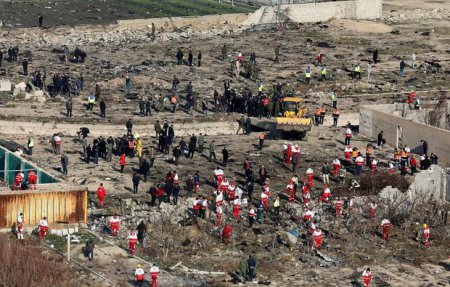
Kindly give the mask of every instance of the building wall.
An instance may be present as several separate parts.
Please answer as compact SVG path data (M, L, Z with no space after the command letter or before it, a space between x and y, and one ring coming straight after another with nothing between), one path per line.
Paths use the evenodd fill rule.
M24 213L24 222L26 226L38 226L40 219L46 216L49 224L55 224L59 222L78 223L87 223L87 190L80 190L78 191L39 192L31 191L25 191L13 193L0 194L0 228L11 228L16 222L17 218L20 213Z
M379 132L382 130L387 143L395 147L397 143L397 132L398 126L402 127L403 133L402 131L403 137L402 142L410 147L413 152L421 153L421 145L420 141L423 139L428 142L428 153L435 153L439 158L439 163L443 166L450 167L450 131L437 128L387 113L376 110L368 106L363 106L360 110L360 133L363 135L376 138Z

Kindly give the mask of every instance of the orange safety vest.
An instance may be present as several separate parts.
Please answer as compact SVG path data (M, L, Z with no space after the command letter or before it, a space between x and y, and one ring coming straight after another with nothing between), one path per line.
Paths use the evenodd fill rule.
M406 158L408 156L406 152L406 151L403 150L401 153L401 157L404 158Z
M264 139L265 137L266 136L262 133L260 134L259 135L259 139Z
M129 143L129 148L134 148L135 143L133 142L135 141L130 140Z
M400 157L400 152L396 151L398 152L394 152L394 159L396 160L400 159L401 155Z

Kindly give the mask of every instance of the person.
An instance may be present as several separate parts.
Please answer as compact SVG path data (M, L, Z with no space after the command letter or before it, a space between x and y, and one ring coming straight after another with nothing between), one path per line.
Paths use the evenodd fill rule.
M133 193L136 194L138 193L138 189L140 181L140 178L138 174L136 173L134 173L132 178L133 186Z
M177 64L180 65L182 64L183 57L183 54L181 50L182 49L178 49L177 54L176 52Z
M118 236L118 234L120 226L120 220L117 214L117 213L112 217L110 218L109 223L111 233L109 234L112 236Z
M221 234L221 238L225 243L229 243L231 236L232 231L232 227L231 225L227 223L224 228Z
M72 117L72 108L73 104L72 103L72 99L70 98L66 101L65 106L66 104L66 117Z
M371 274L370 268L368 268L364 270L361 277L363 279L364 285L365 287L369 287L370 283L372 279L372 275Z
M402 77L405 75L404 69L405 71L406 64L402 59L400 63L400 67L399 76Z
M95 97L92 93L88 96L87 101L88 101L87 110L89 111L93 111L93 109L95 102Z
M373 55L372 59L373 57L373 61L376 65L378 61L378 49L376 49L373 51Z
M43 26L43 17L44 16L40 15L38 17L38 22L39 28L42 28Z
M250 208L247 213L248 217L248 219L250 227L252 227L254 223L255 219L255 211L253 205L251 205Z
M430 229L428 225L427 224L423 224L422 242L427 248L429 245L430 233Z
M225 145L224 148L222 150L223 162L223 166L226 167L229 159L229 153L227 148L226 147Z
M422 148L422 154L426 155L427 157L428 155L428 145L427 141L423 140L421 140Z
M209 162L213 161L212 160L213 157L215 162L217 160L215 152L215 148L214 141L211 141L210 145L209 146Z
M367 63L367 79L369 82L371 73L372 68L372 64L370 63L371 62Z
M61 160L62 172L64 175L68 175L68 166L69 160L67 154L64 152L61 156Z
M391 222L387 219L383 219L381 223L382 231L383 240L387 241L388 240L390 227L392 226Z
M133 135L132 131L133 125L131 118L126 122L127 136L129 136Z
M198 67L201 67L202 53L200 50L198 53L197 60L198 58Z
M103 207L104 205L104 199L106 196L106 190L102 183L100 183L100 186L98 188L96 193L98 198L99 203L99 207Z
M188 58L188 66L192 66L193 60L193 56L192 51L189 51Z
M319 81L325 81L326 79L326 77L327 71L325 66L321 66L321 78L320 76Z
M308 85L310 82L311 75L311 71L310 67L307 67L306 71L305 69L305 83Z
M55 134L53 138L54 150L53 149L54 154L60 154L61 142L61 137L57 134Z
M0 50L0 67L2 67L3 53L4 52Z
M259 144L258 149L261 150L262 150L264 143L265 135L264 133L260 133L259 136Z
M339 174L339 170L341 166L341 163L338 156L335 156L337 157L333 160L332 164L333 168L333 175L337 177Z
M357 175L357 176L361 175L363 166L364 164L364 159L361 154L362 153L358 153L358 155L355 160L356 167L355 171L355 175Z
M249 280L256 278L256 274L257 262L255 257L251 255L249 255L249 259L247 260L248 264L249 270L248 276Z
M48 225L47 218L44 216L40 221L38 226L39 230L39 238L41 239L45 238L46 235L49 228Z
M245 119L243 114L239 120L238 121L238 125L239 123L238 129L236 133L237 135L242 128L243 135L245 132Z
M411 155L410 160L409 162L411 171L411 175L414 175L414 173L417 173L417 162L414 156L415 155Z
M153 265L150 269L150 277L152 281L151 283L151 287L158 287L158 283L157 278L160 272L158 267L155 265Z
M104 118L106 117L106 108L107 110L106 104L104 100L105 99L101 99L100 104L99 102L100 112L100 116Z
M430 158L432 166L433 165L438 165L438 156L436 154L432 153L431 152Z
M32 137L30 136L28 139L27 145L28 149L28 153L31 157L32 156L34 144L34 141Z
M317 228L313 231L312 235L313 245L314 249L320 250L322 248L323 240L323 235L322 231L318 228Z
M345 133L345 137L344 144L346 145L350 145L350 142L353 134L351 128L349 127L347 127Z
M240 262L239 267L239 273L242 277L242 280L244 284L245 284L248 279L248 275L249 271L248 263L246 259L242 259Z
M312 168L311 165L309 165L307 170L306 173L310 189L311 187L312 189L313 183L313 175L314 173Z
M383 131L380 131L380 132L377 137L377 146L379 147L383 147L385 143L385 139L383 137Z
M23 218L23 213L20 213L17 219L16 228L17 226L17 238L18 240L22 240L24 239L23 234L23 229L24 225Z
M125 155L123 152L120 156L120 173L123 174L124 168L126 164L126 160Z
M142 287L144 283L144 277L145 273L140 263L138 263L137 266L137 268L135 272L135 278L136 286L138 287Z
M91 239L89 239L86 243L85 248L86 256L87 256L89 261L91 261L93 260L95 244L93 240Z
M278 43L275 47L275 57L274 62L277 63L279 62L280 50L280 46Z
M128 235L127 238L129 246L129 251L131 255L134 255L135 251L135 247L137 243L138 240L137 235L135 232L135 230L131 230Z
M361 67L360 63L358 63L354 65L354 69L353 78L361 79Z
M36 190L37 186L37 174L33 170L29 170L31 171L28 171L28 178L29 188L32 189Z
M321 172L322 172L323 183L325 184L329 184L330 183L329 180L330 168L328 164L328 162L324 162L324 164L323 164Z

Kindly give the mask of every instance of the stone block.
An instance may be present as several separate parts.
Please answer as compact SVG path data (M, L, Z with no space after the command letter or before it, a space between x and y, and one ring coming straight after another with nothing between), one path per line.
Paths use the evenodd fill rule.
M10 92L12 87L11 82L10 80L6 79L1 79L0 82L0 91L6 91Z

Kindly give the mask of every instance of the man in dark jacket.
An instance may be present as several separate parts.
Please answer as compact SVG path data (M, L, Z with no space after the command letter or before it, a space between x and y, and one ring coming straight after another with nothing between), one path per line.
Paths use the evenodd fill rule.
M136 194L138 193L138 187L140 182L140 178L138 174L136 173L135 172L132 179L133 185L133 193Z
M106 116L106 105L103 99L102 99L99 104L100 107L101 117L105 118Z
M130 119L126 122L127 136L133 135L132 134L132 130L133 124L131 119Z
M188 146L189 154L189 158L191 158L192 159L196 148L197 142L197 137L193 134L190 139Z
M229 153L226 147L226 146L222 149L223 161L223 166L226 167L228 162L229 157Z

